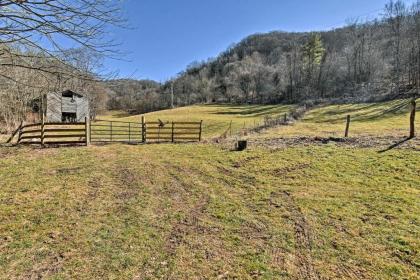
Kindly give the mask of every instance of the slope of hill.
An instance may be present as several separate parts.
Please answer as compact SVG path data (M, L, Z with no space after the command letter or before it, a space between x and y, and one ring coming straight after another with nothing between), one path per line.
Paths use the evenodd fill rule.
M223 146L211 144L147 145L113 145L55 149L0 148L0 278L103 279L163 279L225 278L253 279L417 279L419 275L418 237L420 209L417 199L420 194L418 160L419 156L416 147L404 145L380 154L381 146L348 146L333 142L315 145L297 142L287 147L254 146L242 153L228 151ZM293 125L268 130L262 137L271 139L288 136L343 131L342 117L349 113L355 115L355 126L365 126L372 137L383 132L390 137L406 135L407 110L402 104L391 102L379 104L332 106L315 109L309 112L304 120ZM193 118L202 118L213 124L209 137L220 132L230 119L237 123L285 111L284 107L250 106L195 106L149 114L147 118L173 119L188 111ZM258 142L259 135L250 135L250 142ZM396 130L383 131L386 122ZM374 118L383 112L386 117ZM137 120L133 116L123 119ZM108 118L122 119L114 115Z
M333 100L337 102L356 102L392 99L403 96L407 97L416 94L420 85L420 7L418 3L408 7L399 2L399 7L388 5L384 10L382 17L370 22L354 22L345 27L328 31L305 33L272 32L265 34L256 34L244 39L215 58L202 62L194 62L184 71L172 80L160 85L153 99L154 104L159 104L160 108L170 108L172 90L174 94L174 105L181 106L202 103L221 102L241 104L267 104L311 102L316 104L322 100ZM148 98L138 98L146 103Z

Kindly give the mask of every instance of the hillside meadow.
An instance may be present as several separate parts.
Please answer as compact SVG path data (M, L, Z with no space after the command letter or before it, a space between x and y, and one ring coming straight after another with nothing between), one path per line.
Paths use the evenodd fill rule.
M345 115L352 114L351 136L357 138L404 139L408 132L408 109L404 100L381 103L325 106L310 110L303 119L292 125L277 127L246 136L250 142L250 148L243 152L234 152L224 144L201 143L189 144L112 145L42 149L26 147L0 147L0 279L255 279L418 279L420 275L420 235L420 193L419 142L416 138L385 152L389 142L361 146L357 143L315 142L294 142L290 145L269 145L276 139L290 138L343 136ZM289 106L211 106L186 107L147 114L147 120L203 120L207 140L225 132L231 121L236 131L262 121L265 115L281 115L290 110ZM113 112L100 118L138 122L140 116L126 116L121 113ZM266 145L253 145L258 142Z

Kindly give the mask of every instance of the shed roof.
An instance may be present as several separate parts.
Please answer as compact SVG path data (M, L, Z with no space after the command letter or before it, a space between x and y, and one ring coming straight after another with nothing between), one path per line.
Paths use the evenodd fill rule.
M62 92L61 91L62 96L69 95L76 95L78 97L84 97L84 95L79 93L77 93L71 90L66 90Z

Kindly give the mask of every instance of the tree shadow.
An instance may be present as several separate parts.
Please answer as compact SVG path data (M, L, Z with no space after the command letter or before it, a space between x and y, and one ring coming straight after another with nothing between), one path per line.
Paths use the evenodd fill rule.
M353 108L349 107L337 108L322 113L317 116L312 116L305 120L311 120L317 123L323 123L340 122L346 119L346 116L341 116L332 120L330 116L346 114L350 114L353 121L366 122L373 121L386 118L389 118L407 113L409 106L409 101L405 100L398 100L387 104L387 107L383 108L383 104L379 103L370 104L363 106Z
M255 116L253 117L263 116L269 114L277 114L286 112L287 110L285 112L285 107L281 105L267 105L263 106L257 105L256 106L252 105L247 105L243 106L229 107L230 111L214 112L211 114L220 115L229 115L250 116Z
M385 149L378 152L379 153L384 153L398 147L399 146L407 142L412 139L414 138L408 137L407 137L402 140L394 144L393 144Z

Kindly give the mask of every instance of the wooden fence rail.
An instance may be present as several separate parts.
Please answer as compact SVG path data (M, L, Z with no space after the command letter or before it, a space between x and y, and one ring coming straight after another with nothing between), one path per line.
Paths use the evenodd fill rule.
M18 135L17 144L25 144L29 145L33 144L48 145L62 145L69 144L67 145L80 144L87 144L86 122L82 122L80 123L37 123L33 124L23 125L19 127Z
M81 144L118 142L131 143L162 142L201 141L202 135L202 121L198 122L146 122L143 116L141 123L103 120L96 120L92 121L87 119L85 122L75 123L39 123L20 125L17 130L13 133L8 142L9 144L17 136L16 144L31 144L50 145Z

